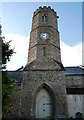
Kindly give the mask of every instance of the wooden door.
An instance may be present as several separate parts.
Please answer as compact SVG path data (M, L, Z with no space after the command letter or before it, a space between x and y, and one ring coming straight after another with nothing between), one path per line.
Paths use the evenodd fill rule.
M52 117L52 105L51 98L47 90L46 89L42 89L38 94L36 100L36 118L47 118Z

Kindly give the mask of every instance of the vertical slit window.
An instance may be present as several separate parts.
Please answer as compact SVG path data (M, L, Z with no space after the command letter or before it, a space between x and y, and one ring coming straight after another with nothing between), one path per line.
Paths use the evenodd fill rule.
M47 22L47 16L44 14L42 17L42 22Z
M43 56L46 56L46 49L47 48L43 47Z

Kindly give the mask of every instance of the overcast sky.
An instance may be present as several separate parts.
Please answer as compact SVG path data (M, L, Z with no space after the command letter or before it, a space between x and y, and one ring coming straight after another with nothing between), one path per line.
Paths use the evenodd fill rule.
M32 20L33 12L40 6L50 6L56 11L58 16L59 16L58 23L58 27L60 34L61 55L62 62L64 66L78 66L82 64L82 3L80 2L34 2L12 2L4 2L2 5L2 27L3 35L5 35L6 42L7 41L12 40L11 44L11 48L14 48L14 50L16 53L11 57L11 61L7 64L7 69L10 70L15 70L22 66L25 66L27 62L28 55L29 39L30 34L31 30Z

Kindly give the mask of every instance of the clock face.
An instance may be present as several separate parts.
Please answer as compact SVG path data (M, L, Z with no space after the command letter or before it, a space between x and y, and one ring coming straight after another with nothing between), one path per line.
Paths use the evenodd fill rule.
M40 38L45 40L48 39L49 35L46 33L41 33L40 36Z

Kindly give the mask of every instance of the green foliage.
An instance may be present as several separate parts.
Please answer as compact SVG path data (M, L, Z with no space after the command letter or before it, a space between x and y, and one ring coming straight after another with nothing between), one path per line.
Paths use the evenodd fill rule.
M11 93L15 85L15 81L10 79L7 73L7 71L2 71L2 92L3 90L2 95L2 109L3 117L7 115L6 114L9 110L11 106L10 107L11 103L10 105L11 100L10 99Z
M10 42L12 41L6 42L4 40L3 38L2 43L2 62L3 66L2 66L4 70L6 67L7 60L8 61L10 61L10 58L13 53L14 53L13 49L10 49Z
M0 26L0 42L2 45L2 69L5 69L6 67L7 62L10 61L10 58L14 52L14 50L12 49L10 49L10 44L11 40L8 42L5 41L5 36L4 38L1 34L2 33L1 28L1 24Z
M6 42L5 41L5 36L4 38L1 34L1 25L0 27L0 41L2 44L2 116L5 117L6 117L6 114L10 108L10 103L11 103L10 99L11 93L15 85L15 81L10 79L6 70L6 65L9 60L10 62L10 58L14 52L14 50L12 49L10 49L10 42L12 41Z

